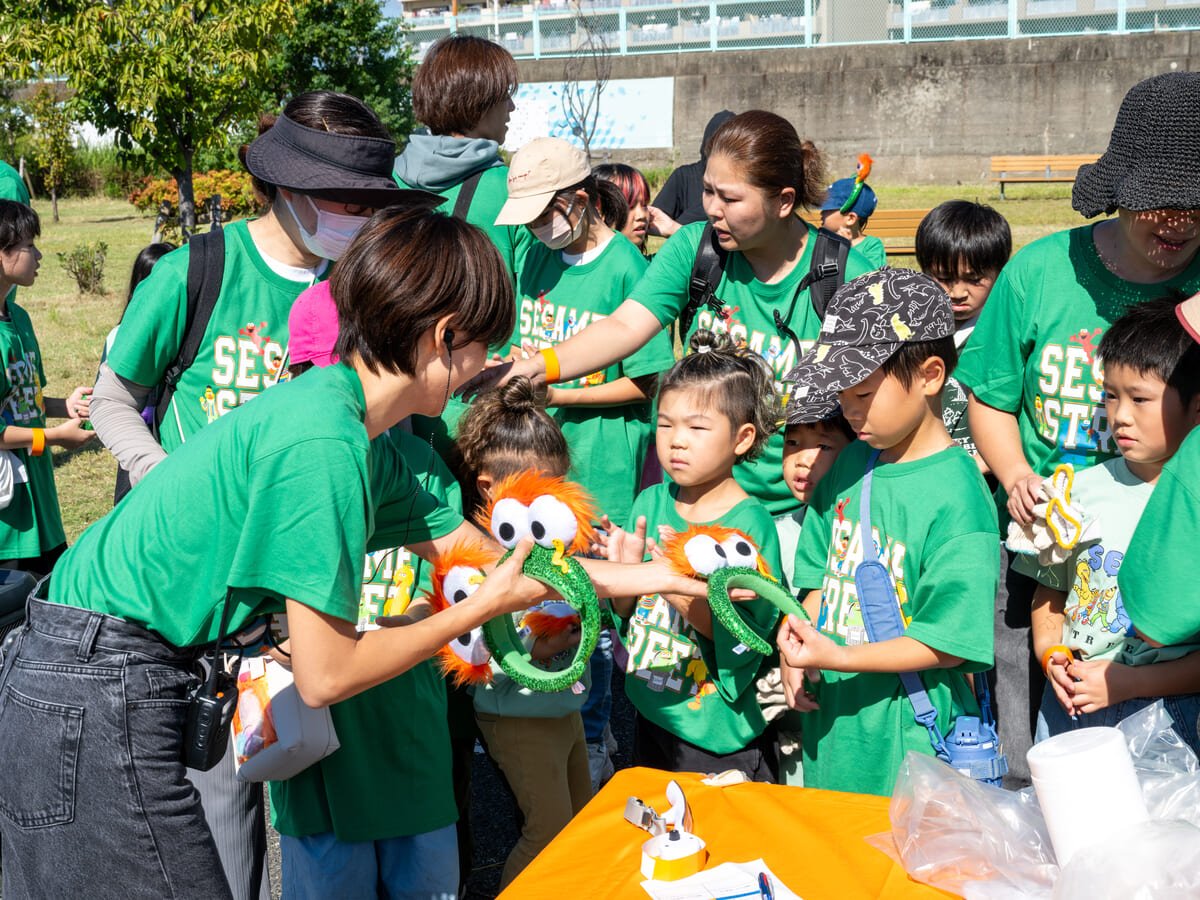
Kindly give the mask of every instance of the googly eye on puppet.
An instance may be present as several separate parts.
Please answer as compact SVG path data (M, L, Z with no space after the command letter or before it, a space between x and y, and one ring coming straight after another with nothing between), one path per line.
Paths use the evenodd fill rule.
M493 488L491 501L481 512L478 522L490 530L500 543L510 549L528 534L536 543L522 569L525 574L553 588L579 619L580 642L567 669L551 672L533 663L510 616L501 616L482 625L487 646L500 667L514 682L532 691L555 692L571 687L581 678L598 637L600 616L595 589L583 568L572 556L587 550L595 534L591 523L597 516L590 496L577 484L539 472L522 472L500 481ZM522 622L536 636L544 636L575 624L571 616L527 613Z
M485 579L484 568L495 562L496 555L478 543L460 543L436 559L431 577L432 589L430 600L435 613L466 600L476 592ZM487 683L492 679L491 654L486 644L481 627L476 627L452 640L438 651L437 657L439 666L444 674L451 678L456 686Z
M752 540L742 532L719 526L695 525L675 535L662 546L670 567L679 574L706 579L708 586L708 599L713 615L729 633L748 649L763 655L771 653L771 644L746 623L729 597L730 590L747 588L783 612L807 618L802 607L775 579Z

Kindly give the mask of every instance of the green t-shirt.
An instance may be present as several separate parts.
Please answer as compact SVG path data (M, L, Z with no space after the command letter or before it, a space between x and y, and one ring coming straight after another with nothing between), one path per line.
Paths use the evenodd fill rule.
M1199 428L1193 430L1164 469L1138 523L1119 573L1119 585L1126 612L1136 629L1154 641L1166 644L1181 644L1200 640L1200 604L1193 575L1196 555L1196 538L1200 533L1200 432Z
M811 226L801 259L784 280L774 284L759 282L740 251L730 253L716 294L725 305L720 316L705 307L698 310L688 334L683 336L684 347L694 331L700 328L729 333L736 344L747 346L770 362L781 399L785 399L784 376L795 366L797 350L793 343L775 327L773 315L777 310L783 321L796 335L804 351L819 337L820 321L813 309L808 288L797 294L797 288L810 269L816 229ZM673 323L687 305L690 276L704 227L701 221L683 227L662 246L630 297L645 306L665 327ZM735 477L748 494L762 502L774 516L794 511L799 505L782 480L783 433L773 434L759 457L735 467ZM845 275L847 281L873 270L873 266L851 249Z
M466 214L466 221L480 228L498 249L510 275L517 272L520 257L528 246L536 242L525 226L497 226L494 221L507 198L508 166L494 166L483 171ZM445 458L457 435L457 423L470 404L451 396L441 417L436 418L413 416L413 431L428 441L431 437L437 452ZM452 215L462 184L438 191L446 200L436 209ZM394 175L394 179L401 188L410 189L409 185ZM498 346L491 348L494 352L505 352L507 347Z
M288 341L288 317L295 298L314 282L288 279L274 271L257 251L244 219L226 225L224 272L220 294L193 364L183 373L162 423L161 434L163 448L170 453L203 427L286 377L286 349ZM186 333L188 248L183 246L161 258L147 278L139 284L106 361L116 374L142 386L160 385L165 372L177 357Z
M0 559L34 558L66 542L60 513L51 455L48 449L41 456L32 456L28 450L11 451L26 467L28 482L14 484L14 495L9 505L0 512ZM39 346L28 313L15 303L16 289L12 288L7 297L8 318L0 319L0 349L5 367L0 377L0 423L27 428L44 428L46 424L42 389L46 383Z
M367 550L401 546L442 536L456 529L463 519L422 489L392 442L383 437L369 442L363 420L365 405L360 379L349 366L336 365L310 371L205 428L153 469L113 511L87 529L56 565L50 593L52 601L117 616L152 630L177 647L194 646L215 641L227 588L234 589L230 634L258 615L284 611L286 597L350 622L357 622L361 562Z
M1137 637L1125 609L1117 578L1131 537L1155 486L1134 476L1123 458L1119 457L1075 474L1071 499L1089 518L1099 522L1100 534L1098 540L1076 547L1065 563L1049 567L1038 567L1035 558L1020 556L1014 566L1042 584L1067 593L1062 641L1081 659L1109 659L1125 665L1144 665L1175 659L1198 648L1195 644L1153 648Z
M854 245L854 249L875 269L883 268L887 263L887 255L885 245L881 239L867 234L860 242Z
M433 660L426 660L398 677L329 707L341 748L290 780L269 783L273 824L281 833L297 837L330 833L343 842L371 841L425 833L456 822L445 685ZM431 590L430 567L403 547L367 553L363 564L358 630L377 629L374 621L389 601L405 606L410 598ZM417 479L427 484L428 492L453 509L461 509L461 491L443 462L417 437L395 430L388 433Z
M664 598L657 594L640 597L631 617L621 622L621 638L628 652L625 693L641 715L671 733L716 755L742 750L767 727L756 698L754 679L765 664L763 657L745 648L713 618L714 639L701 637ZM675 509L676 485L665 483L648 488L637 497L629 518L630 529L639 516L646 516L648 534L655 536L660 525L682 532L692 524L718 525L742 531L755 543L772 574L780 573L779 546L773 520L762 504L750 497L738 504L716 523L688 523ZM769 639L779 618L778 610L762 599L739 604L739 609L755 632Z
M1043 237L1019 251L1000 273L954 374L981 402L1017 416L1024 454L1035 472L1048 477L1061 461L1082 469L1117 455L1102 396L1102 368L1096 352L1104 330L1132 306L1179 289L1190 295L1200 289L1200 255L1181 277L1153 284L1133 284L1117 278L1101 262L1092 239L1092 224Z
M998 579L996 510L974 461L956 445L922 459L906 463L877 465L873 475L871 519L880 561L890 570L908 636L932 648L964 659L957 668L928 670L921 677L945 735L959 714L978 715L978 706L963 672L986 670L993 661L992 613ZM913 709L896 673L843 673L826 670L812 689L821 708L804 714L802 727L804 786L890 796L903 757L909 750L933 755L928 732L914 720ZM857 441L844 450L818 486L800 537L794 578L802 597L815 588L822 591L817 629L841 645L868 642L853 578L863 555L859 507L863 474L872 448Z
M8 163L0 160L0 199L14 200L29 206L31 199L26 186L22 180L18 171Z
M624 301L647 267L644 259L632 243L618 233L603 247L597 257L582 264L566 265L560 251L553 251L537 240L522 255L517 278L518 319L510 343L519 349L526 342L539 348L555 346L613 312ZM652 429L648 402L610 407L559 407L551 412L561 427L571 452L571 477L593 494L600 512L607 513L614 522L626 521L638 487ZM634 378L667 370L675 362L669 333L664 329L634 354L590 375L555 387L569 389L603 384L625 377Z

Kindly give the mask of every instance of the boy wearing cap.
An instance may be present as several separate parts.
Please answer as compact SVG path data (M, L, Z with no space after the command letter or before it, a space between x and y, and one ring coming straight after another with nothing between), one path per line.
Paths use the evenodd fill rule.
M891 269L867 274L843 286L833 299L818 342L788 378L813 392L838 392L844 415L860 439L842 453L817 488L800 540L794 578L813 623L788 616L777 636L788 703L805 713L802 738L805 786L888 795L907 751L934 754L927 729L915 721L913 707L896 673L919 672L944 735L959 715L979 715L967 673L985 670L992 662L991 610L996 588L995 547L998 535L995 509L975 462L951 440L941 420L940 398L944 380L955 365L954 321L948 297L931 278L906 270ZM865 472L877 452L872 475L871 536L892 583L905 629L904 635L875 643L869 642L854 579L864 556L860 503Z
M867 184L863 183L858 196L850 203L856 184L854 176L836 181L830 185L827 197L821 208L822 227L835 232L851 241L852 247L876 268L882 268L887 262L885 246L878 237L864 235L868 220L877 207L877 195Z

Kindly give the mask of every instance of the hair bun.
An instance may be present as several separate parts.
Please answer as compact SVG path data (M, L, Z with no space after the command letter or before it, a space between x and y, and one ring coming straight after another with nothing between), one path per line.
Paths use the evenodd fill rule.
M689 340L689 351L693 353L707 353L715 351L729 353L733 353L733 341L727 333L718 333L705 329L698 329Z
M499 388L499 397L503 405L507 410L518 413L528 413L540 407L533 383L530 379L524 376L516 376Z

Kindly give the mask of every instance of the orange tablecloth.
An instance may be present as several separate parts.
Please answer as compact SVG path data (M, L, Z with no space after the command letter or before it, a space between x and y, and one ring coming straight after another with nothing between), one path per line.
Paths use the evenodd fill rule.
M701 784L701 775L636 768L621 770L502 894L503 900L525 900L529 898L646 898L639 869L641 846L650 835L623 820L626 798L635 795L661 813L668 808L664 795L668 781L674 777L683 788L694 815L696 833L705 841L710 853L709 865L763 859L775 875L804 900L873 900L877 898L943 898L951 896L910 880L902 868L863 840L865 836L889 830L887 798L749 782L720 789Z

